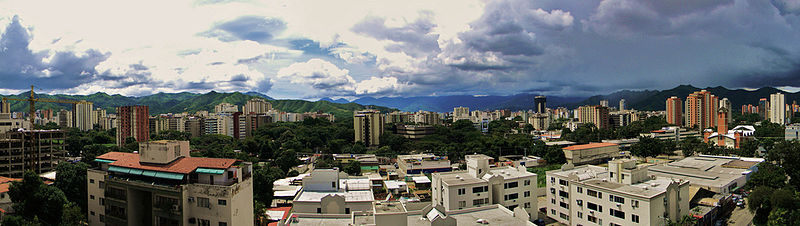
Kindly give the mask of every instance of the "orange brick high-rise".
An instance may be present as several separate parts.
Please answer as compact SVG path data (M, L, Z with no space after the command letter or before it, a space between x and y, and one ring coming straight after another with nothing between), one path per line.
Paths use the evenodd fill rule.
M666 100L666 119L667 123L672 124L678 126L683 126L683 103L681 99L677 97L673 96Z
M685 122L687 127L695 127L702 129L716 125L716 115L719 108L719 98L705 90L701 90L691 94L686 98L685 105Z

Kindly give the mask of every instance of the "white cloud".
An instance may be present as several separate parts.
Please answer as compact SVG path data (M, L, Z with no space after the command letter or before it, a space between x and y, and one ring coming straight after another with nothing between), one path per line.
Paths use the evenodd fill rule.
M355 88L355 80L349 75L349 71L346 69L341 69L329 62L318 58L314 58L304 62L295 63L278 71L277 76L281 79L288 79L291 83L296 84L308 85L318 90L333 92L352 92Z

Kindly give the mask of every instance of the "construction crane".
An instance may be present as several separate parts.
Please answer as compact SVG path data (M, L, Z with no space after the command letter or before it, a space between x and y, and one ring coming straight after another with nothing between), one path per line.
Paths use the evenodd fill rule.
M65 100L49 99L35 98L34 87L35 86L31 85L30 97L28 99L8 98L2 98L2 106L6 106L7 101L11 100L14 101L20 101L29 102L29 116L31 131L35 124L35 117L36 113L35 104L37 102L58 103L74 104L91 104L91 102L81 101ZM28 157L33 161L29 161L29 164L32 164L29 169L33 169L33 167L37 167L37 173L39 165L38 162L38 158L33 156L33 151L29 151L31 152L27 152L29 156ZM32 143L30 147L34 147ZM10 111L9 109L5 111ZM30 140L33 141L33 139Z

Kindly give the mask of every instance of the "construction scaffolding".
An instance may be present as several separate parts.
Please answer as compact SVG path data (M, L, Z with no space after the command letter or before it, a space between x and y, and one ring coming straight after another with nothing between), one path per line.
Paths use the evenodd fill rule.
M56 130L19 130L0 134L0 176L13 177L20 178L26 170L31 170L39 174L54 170L57 164L65 159L65 143L66 135L64 131Z

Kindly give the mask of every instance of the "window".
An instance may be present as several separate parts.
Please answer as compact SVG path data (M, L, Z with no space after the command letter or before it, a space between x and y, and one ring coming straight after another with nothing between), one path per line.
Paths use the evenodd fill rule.
M95 183L95 180L94 179L90 179L90 183L93 183L91 184Z
M578 218L582 218L582 214L583 216L582 212L577 212L577 216Z
M587 215L587 220L594 223L597 223L597 219L596 217L591 215Z
M554 177L550 177L551 181L550 179L551 183L555 183L555 178Z
M336 182L331 182L331 187L334 188L336 187Z
M479 187L474 187L472 188L472 192L475 193L487 192L488 190L488 186L477 186Z
M522 196L526 197L530 197L530 191L526 191L522 194L525 194Z
M559 214L560 218L567 220L569 220L569 216L567 214L561 213Z
M587 208L589 208L590 210L599 211L597 212L602 212L602 206L600 205L595 204L591 202L587 202Z
M488 198L484 199L477 199L473 200L473 206L479 206L484 204L488 204Z
M99 201L99 202L101 206L104 205L105 205L105 199L104 198L100 198Z
M93 200L95 199L95 196L94 195L90 195L90 199Z
M222 199L219 199L218 201L218 205L224 206L227 205L227 201Z
M559 196L565 198L569 198L569 196L568 192L563 191L559 191Z
M609 195L609 201L615 202L619 203L624 204L624 198L622 197L617 196L613 195Z
M530 180L524 180L524 186L529 186L530 184Z
M610 172L610 177L613 178L615 174L613 173L615 172Z
M562 208L569 209L569 204L568 204L564 202L560 202L560 205Z
M466 201L459 201L459 208L463 208L466 207Z
M509 189L518 187L518 182L508 182L510 183L505 183L504 185L504 189Z
M582 187L577 187L577 191L578 193L582 193L582 189L583 191Z
M350 208L345 208L345 214L350 214Z
M217 225L222 226L227 226L227 223L225 222L219 222L219 224Z
M569 183L565 180L559 179L559 184L562 185L567 186L568 184Z
M635 223L639 223L639 216L637 215L632 214L631 217L632 221Z
M551 199L551 203L554 204L555 204L555 199Z
M466 193L466 189L464 188L460 188L457 190L457 194L460 195L464 195Z
M90 211L90 215L93 216L95 215L95 212L94 211Z
M99 188L103 189L105 184L104 181L99 181L98 184L99 184Z
M208 198L198 197L197 200L197 206L200 207L210 208L210 202Z
M588 196L597 197L598 197L598 192L590 189L587 189L586 193Z
M576 202L578 206L582 206L583 202L582 200L576 200Z
M317 208L317 213L321 213L321 208Z
M616 217L621 219L625 219L625 213L622 211L620 211L613 209L610 208L609 214Z
M621 179L625 180L623 179L625 179L625 174L621 174Z
M198 226L211 226L210 221L211 220L202 219L198 219Z
M555 194L555 190L556 192L555 188L550 188L550 192L551 194Z
M524 203L523 207L527 209L530 208L531 208L531 203L529 202L525 202L527 203Z
M504 196L504 200L510 200L517 199L518 197L518 193L511 193L513 194L508 194Z
M554 215L556 214L556 211L553 209L551 209L551 214Z
M621 225L613 223L609 223L609 226L621 226Z
M105 215L101 214L99 216L99 220L100 222L104 222L105 220Z

